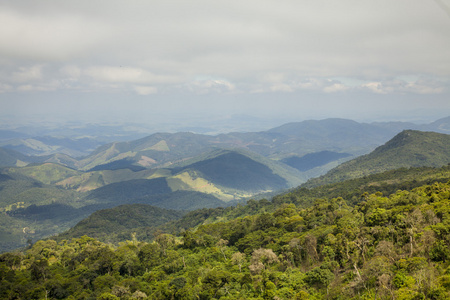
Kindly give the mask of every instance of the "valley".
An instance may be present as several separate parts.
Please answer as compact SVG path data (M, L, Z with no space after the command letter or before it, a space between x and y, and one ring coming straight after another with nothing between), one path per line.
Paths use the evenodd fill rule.
M0 187L2 234L0 251L5 251L25 246L30 242L63 232L98 210L107 209L126 204L145 204L167 209L174 209L185 212L203 208L227 207L245 203L248 199L270 197L298 186L313 187L399 168L424 166L439 167L449 161L448 152L449 140L446 134L406 130L376 149L377 143L381 143L403 127L420 126L409 124L361 124L350 120L328 119L320 121L307 121L283 125L264 132L232 133L213 136L190 133L158 133L136 140L104 144L85 157L73 158L63 154L31 156L8 149L0 149L2 162ZM424 126L429 129L444 131L449 117Z
M179 201L187 191L170 192L169 176L116 182L92 190L79 200L82 205L78 209L58 203L25 206L24 202L11 203L5 216L14 223L25 218L35 218L35 222L61 219L89 208L92 214L61 234L30 243L24 252L11 252L0 254L0 296L5 299L43 297L55 299L196 299L339 299L343 297L350 299L447 299L450 295L448 283L449 241L450 170L449 135L407 130L400 133L370 153L353 159L335 168L318 180L313 178L292 190L276 195L270 200L249 200L245 203L205 208L210 199L197 208L189 204L183 212ZM241 153L227 150L179 166L174 172L203 172L206 179L237 188L236 182L208 173L234 156L239 166L244 158ZM80 176L71 172L58 172L44 183L30 177L45 173L46 163L43 170L17 169L0 177L2 183L12 181L24 189L44 189L56 199L53 183L67 176ZM165 191L172 195L176 209L161 207L172 202L169 196L153 203L148 200L164 196ZM31 227L22 227L22 234L36 234ZM74 189L58 187L61 192L78 192ZM257 170L262 166L252 165Z
M34 1L1 1L0 65L0 300L393 300L450 300L450 37L449 30L450 0L356 1Z

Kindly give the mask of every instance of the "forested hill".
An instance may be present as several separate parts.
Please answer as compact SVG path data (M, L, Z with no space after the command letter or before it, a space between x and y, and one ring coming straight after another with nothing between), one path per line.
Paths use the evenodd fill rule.
M255 215L267 212L274 212L283 205L294 204L299 209L305 209L311 207L318 198L331 199L341 197L350 205L356 205L365 199L367 195L375 193L387 196L399 190L410 190L427 184L450 181L450 165L439 168L424 167L416 168L406 168L389 171L343 182L321 186L312 189L300 188L287 193L277 195L270 201L263 199L259 201L249 200L246 205L240 205L224 207L198 209L184 214L180 213L176 214L171 210L158 209L150 205L136 204L122 205L114 208L98 211L82 221L68 231L56 237L58 241L86 235L97 238L101 241L117 244L124 241L134 234L139 240L148 242L153 240L156 232L163 232L177 235L187 229L207 224L228 221L243 217ZM173 220L167 223L161 221Z
M185 230L181 236L160 233L151 244L133 238L116 246L102 243L86 236L68 241L38 241L25 253L7 253L0 255L0 299L450 299L450 277L448 269L450 258L450 183L435 183L406 191L399 191L385 197L381 193L367 194L359 204L351 206L343 198L317 199L310 208L300 208L292 204L282 205L272 213L267 212L226 221L202 225L193 230Z
M109 209L100 210L95 212L81 221L75 226L66 232L58 236L58 240L67 239L87 235L105 242L116 243L127 240L133 234L141 240L153 240L158 229L158 227L164 224L181 218L187 212L179 210L170 210L144 204L130 204L126 205L122 205Z
M354 178L358 178L372 174L404 167L418 167L422 166L439 167L450 163L450 135L432 132L426 132L411 130L404 130L385 144L377 148L369 154L361 156L349 161L345 162L331 170L326 174L317 178L310 179L303 187L313 187Z

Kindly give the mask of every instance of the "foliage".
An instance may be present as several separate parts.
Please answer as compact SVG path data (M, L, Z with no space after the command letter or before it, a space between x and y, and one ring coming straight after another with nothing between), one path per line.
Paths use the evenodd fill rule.
M214 183L220 186L231 188L238 190L253 191L261 191L287 188L288 184L286 180L273 172L267 165L267 162L264 164L253 159L248 156L235 151L220 151L217 156L196 162L181 169L180 171L188 169L197 171L204 175L205 179Z
M342 164L331 170L326 174L320 177L309 180L305 187L313 187L342 181L350 179L357 178L390 170L403 168L429 166L430 167L440 167L448 164L450 160L450 153L448 150L450 147L450 135L432 132L424 132L412 130L405 130L394 137L385 144L377 148L372 152Z
M308 184L302 185L298 188L287 193L278 195L274 197L273 202L278 205L282 203L294 203L298 206L304 207L308 206L318 197L322 197L330 199L340 197L353 204L356 204L365 199L363 195L372 194L377 192L387 196L399 190L409 190L426 184L430 184L434 182L446 182L450 180L450 164L439 168L429 167L401 168L361 177L336 183L327 184L315 187L308 188Z
M168 222L181 218L184 213L182 211L168 210L144 204L133 204L129 205L123 205L110 209L100 210L95 212L87 218L83 220L68 231L58 236L58 240L65 239L69 239L86 235L96 238L104 242L116 243L130 238L132 233L137 233L136 238L143 240L153 240L154 235L158 227Z
M86 236L65 240L38 241L24 253L5 253L0 256L0 298L7 299L259 299L448 299L450 295L450 208L450 182L436 182L409 190L400 190L390 195L379 193L365 194L361 202L354 205L341 198L318 198L307 208L284 203L268 211L232 218L234 207L191 212L185 224L194 224L196 228L188 228L178 236L167 234L158 234L153 242L140 241L137 233L131 240L114 245L106 244ZM219 219L221 214L229 216L228 220L196 224L195 218L206 220L213 216Z
M319 167L331 162L347 157L352 156L347 153L341 153L329 151L319 151L321 152L311 153L307 154L301 157L295 156L291 156L281 160L288 165L297 169L302 172L310 170L314 168Z

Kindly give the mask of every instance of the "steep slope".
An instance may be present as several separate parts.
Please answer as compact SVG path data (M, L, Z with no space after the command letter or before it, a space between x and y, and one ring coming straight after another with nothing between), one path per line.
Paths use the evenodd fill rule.
M419 128L421 128L421 130L432 131L441 133L450 134L450 115L449 117L443 118L429 124L423 125Z
M341 153L329 151L321 151L319 152L307 154L301 157L295 156L288 157L282 160L282 162L298 170L303 172L308 171L315 168L320 167L334 161L351 156L350 154L346 153Z
M5 251L10 250L27 245L27 240L32 240L41 239L61 232L70 228L83 218L88 214L79 209L83 204L82 198L84 194L73 191L58 188L53 185L49 185L24 175L19 172L9 171L17 168L4 168L0 170L0 251Z
M189 169L198 171L205 176L206 180L216 183L217 185L240 190L257 191L287 188L288 186L286 180L277 175L273 174L272 170L268 167L251 159L244 155L234 152L226 152L216 157L198 162L197 162L184 168L183 170Z
M136 238L140 240L149 240L153 239L157 227L165 223L179 219L185 214L185 212L173 210L169 210L145 204L131 204L118 206L114 208L102 210L95 212L87 218L82 220L75 226L63 234L59 235L58 239L68 239L80 237L86 235L96 238L104 242L117 243L124 240L131 239L131 234L134 233Z
M172 192L165 178L157 178L153 179L138 179L119 182L110 184L96 189L91 192L87 199L95 199L99 202L116 203L116 205L126 203L130 203L133 199L151 195L166 194Z
M346 180L341 182L326 184L310 188L301 187L284 194L277 195L272 199L273 203L279 206L283 203L294 203L298 207L309 207L318 197L330 199L341 197L349 203L355 205L365 200L367 194L373 194L377 192L385 196L392 194L399 190L409 190L423 185L432 184L435 182L450 182L450 164L442 167L438 168L429 167L403 168L391 170L380 173L373 174L358 178Z
M239 149L231 150L216 150L186 161L179 167L174 168L173 172L177 174L185 172L192 172L212 183L217 186L255 193L270 190L278 190L287 188L298 185L302 182L301 173L285 164L264 157L260 155Z
M94 199L99 203L129 203L148 196L152 198L156 195L162 195L177 191L188 191L204 193L224 201L237 200L259 193L289 188L297 185L302 182L298 171L286 165L248 152L229 150L215 150L186 161L177 167L170 170L159 169L155 171L146 170L134 172L127 167L127 169L95 171L62 181L58 183L64 186L71 184L80 188L87 187L87 182L91 182L92 187L98 185L90 194L87 199ZM119 178L124 178L128 176L129 180L118 180L120 172L124 174Z
M247 132L239 133L235 132L213 136L186 132L172 133L156 133L146 137L126 142L117 142L123 140L122 134L128 129L116 127L88 126L76 134L77 129L73 128L68 131L56 131L52 133L57 135L34 136L24 135L19 132L5 131L4 138L11 138L1 141L0 145L17 150L25 154L37 154L42 157L38 160L20 160L27 163L32 162L56 162L85 170L126 158L132 160L134 165L140 165L144 167L166 167L175 162L201 154L214 148L241 148L278 160L294 155L299 156L322 151L346 152L356 156L367 153L388 140L401 131L406 129L425 130L446 133L450 132L450 117L441 119L429 124L420 125L402 122L359 123L352 120L338 119L311 120L289 123L263 132ZM67 156L57 158L52 156L56 153L62 153ZM68 157L67 154L73 157L89 154L76 160ZM112 140L116 136L115 142L104 145L107 141ZM31 129L30 133L40 131ZM110 136L104 136L106 130ZM98 134L98 138L92 138Z
M424 166L439 167L450 163L450 135L432 132L425 132L410 130L405 130L397 135L385 144L377 148L369 154L365 155L344 163L331 170L325 175L318 178L311 179L303 186L310 187L366 176L367 175L404 167L417 167Z
M322 151L329 151L347 153L354 155L366 154L377 146L386 142L401 130L414 126L409 123L382 126L374 124L366 124L344 119L326 119L317 121L306 121L286 124L270 130L261 132L231 133L214 136L182 132L173 134L165 133L159 133L134 141L107 144L99 148L91 154L78 162L78 167L84 170L91 169L98 165L102 165L125 159L136 165L140 165L144 167L166 167L184 160L218 148L224 149L237 148L253 152L263 156L278 160L295 155L299 156Z
M121 234L127 241L114 245L103 243L86 236L62 242L51 240L37 242L24 253L7 253L0 256L1 280L0 299L61 299L65 298L82 299L317 299L450 299L448 264L450 257L449 227L450 183L436 183L411 190L399 191L386 197L375 194L367 195L366 201L355 206L349 206L341 199L318 199L308 208L302 209L292 205L285 205L272 212L264 212L238 219L198 225L194 228L185 227L179 237L168 234L158 234L153 242L142 241L138 235L141 232L153 234L151 230L136 230L134 235ZM143 206L133 210L123 209L122 223L131 227L144 225L134 219L146 217L140 214ZM96 217L102 227L107 224L117 227L118 231L129 228L114 220L120 212L111 217Z
M147 169L142 166L136 165L135 165L133 161L127 158L124 159L116 160L106 164L98 165L89 170L90 171L114 170L127 169L132 170L130 171L136 172L141 171Z
M25 166L31 163L43 163L47 162L56 163L72 168L76 166L77 160L67 155L63 154L56 154L45 156L31 156L25 155L20 152L11 149L5 148L0 148L0 167L11 167L15 166L20 167Z
M26 155L40 155L38 156L57 154L57 153L69 155L73 157L79 157L87 155L96 148L103 144L102 142L93 138L77 138L79 139L47 136L42 136L40 137L30 137L25 139L21 138L15 138L5 141L0 142L0 146L17 151Z
M290 137L289 144L294 143L298 148L301 144L304 149L304 154L315 152L319 152L316 150L325 150L341 152L359 153L363 153L385 142L398 132L389 128L382 128L370 124L360 123L351 120L341 119L326 119L321 121L311 120L285 124L279 127L269 130L269 132L282 134ZM409 124L404 125L409 127Z
M38 181L46 184L50 184L58 182L67 178L81 174L81 172L64 166L59 164L53 163L46 163L42 164L36 164L28 165L24 167L20 168L13 168L9 169L9 173L17 173L34 179Z
M54 202L65 203L78 203L81 194L73 191L59 188L53 185L49 185L20 173L18 168L4 168L0 170L0 211L7 211L12 209L10 205L17 207L28 206L34 204L40 205L45 204L49 204ZM17 204L22 202L22 205Z
M131 164L129 159L120 160L95 167L93 171L68 178L57 183L58 185L86 191L96 189L92 193L92 197L98 199L109 199L108 201L121 198L123 202L126 197L121 195L128 195L129 199L157 194L166 194L172 191L191 191L200 192L211 195L225 201L235 200L250 196L261 192L278 190L296 186L305 181L300 172L280 162L271 160L251 152L239 150L217 150L204 153L193 158L177 164L171 169L147 169ZM164 191L154 192L153 189L161 189L164 185L169 188ZM159 182L155 186L151 182ZM122 169L114 169L118 166Z
M225 207L200 208L187 213L181 218L174 222L166 224L160 224L159 230L167 232L181 232L190 227L196 227L200 225L228 221L259 214L263 212L274 212L281 209L289 204L295 204L298 209L306 209L312 207L314 203L322 200L342 197L348 204L356 205L365 200L369 194L388 196L400 190L410 190L427 184L430 185L437 182L444 183L450 181L450 165L439 168L424 167L416 168L404 168L371 175L365 177L322 186L310 189L300 188L285 194L279 194L270 201L264 200L259 201L251 200L244 205ZM120 228L120 235L114 234L114 243L129 240L132 234L136 232L139 241L149 241L155 238L146 233L154 230L151 218L144 215L135 214L132 218L128 218L126 211L136 205L123 205L115 208L99 211L81 222L68 233L77 231L76 235L63 234L59 236L63 238L87 235L98 237L105 237L112 232L110 226ZM119 227L123 218L127 218L123 223L141 224L142 230L136 230L137 226ZM93 216L108 216L108 227L102 218L97 222ZM158 204L149 202L150 205L162 207Z
M29 163L29 158L26 156L16 151L10 149L0 148L0 167L13 166L23 166Z
M79 161L78 166L84 170L91 169L98 165L104 165L119 160L125 159L138 165L146 167L163 167L177 161L200 154L211 149L213 147L207 143L213 137L209 136L190 133L176 133L172 134L166 133L157 133L141 139L128 142L113 143L105 145L99 148L87 157Z

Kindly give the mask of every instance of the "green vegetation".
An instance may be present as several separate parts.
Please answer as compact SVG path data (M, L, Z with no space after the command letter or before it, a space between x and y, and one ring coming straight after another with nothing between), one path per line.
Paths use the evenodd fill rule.
M128 169L134 172L145 170L145 168L141 166L135 165L134 166L134 162L126 158L124 159L116 160L112 162L105 164L98 165L88 171L112 170Z
M45 163L38 165L31 165L20 168L9 168L10 172L16 172L46 184L51 184L56 183L66 178L80 174L82 172L68 168L64 166L52 163Z
M407 168L403 168L370 175L340 182L322 185L312 188L307 188L308 184L303 185L285 194L277 195L273 198L273 202L278 204L285 203L294 203L298 206L303 207L309 206L315 199L323 197L329 199L338 197L342 197L349 203L355 204L359 203L364 195L378 192L386 196L394 193L399 190L409 190L419 186L436 182L446 182L450 180L450 165L439 168L427 167Z
M150 241L154 239L158 227L168 222L179 219L186 213L182 211L168 210L144 204L132 204L128 205L123 205L108 209L96 211L91 215L63 234L58 236L58 240L67 239L87 235L106 243L113 243L117 244L121 241L129 239L130 234L134 233L139 240L145 240Z
M340 153L329 151L319 151L321 152L307 154L301 157L297 156L291 156L286 158L282 160L282 162L300 171L304 172L315 168L320 167L334 161L351 156L350 154L346 153Z
M316 199L309 207L303 208L287 203L274 207L273 212L264 212L202 225L183 231L177 236L166 233L156 233L153 243L140 241L138 233L130 235L129 240L116 245L106 244L86 236L67 240L54 240L38 241L24 253L7 253L0 255L0 298L6 299L310 299L448 299L450 295L450 182L437 182L410 190L398 191L385 197L380 192L365 195L362 201L355 205L348 204L342 197ZM123 222L134 223L133 217L143 208L137 207L132 214L124 216ZM201 215L203 211L195 211L188 219L193 220ZM222 209L230 215L234 208ZM241 207L251 208L257 201Z
M0 254L0 299L450 299L450 191L449 136L432 133L406 131L372 153L347 164L317 181L318 186L311 182L285 194L276 196L271 200L249 200L246 205L212 208L225 203L210 195L195 192L205 185L210 191L228 186L238 191L240 181L252 176L250 183L259 189L282 182L275 168L238 152L220 150L172 170L158 171L127 168L129 160L114 159L100 170L85 173L52 164L2 169L0 176L1 215L0 220L1 251L29 245L23 252ZM136 149L146 149L143 153L164 155L177 150L175 138L188 142L185 135L171 136L161 134L158 138L141 140L132 145L118 143L107 146L92 157L104 157L105 153L127 157ZM162 138L169 147L169 151L148 150ZM59 237L33 242L38 239L69 229L78 222L76 226ZM88 193L80 193L81 188L96 187ZM199 146L194 143L190 146L193 152ZM194 208L202 208L190 212L180 211ZM174 211L153 206L179 209Z
M188 210L226 206L262 193L293 186L296 180L301 181L300 172L281 163L248 151L216 149L177 164L172 164L172 169L144 169L136 164L130 153L139 153L135 158L141 160L146 153L146 162L151 163L154 154L169 160L176 156L179 160L205 147L212 141L203 135L179 134L157 134L137 141L105 145L92 154L91 158L108 156L112 163L99 167L97 171L84 172L59 165L55 163L31 164L25 167L4 168L0 171L0 222L5 225L1 228L0 252L26 246L29 239L35 240L62 232L97 210L109 208L123 204L141 203L169 209ZM428 132L405 131L370 154L345 163L321 178L313 180L288 194L275 196L272 208L264 204L266 211L271 212L282 203L295 203L298 208L305 208L318 198L342 197L350 204L359 203L362 194L379 191L386 196L400 189L409 189L435 181L445 182L449 177L445 168L440 168L441 176L437 178L432 169L420 168L408 169L412 166L421 165L437 166L446 165L449 160L449 135ZM216 143L235 144L246 136L254 141L246 146L256 147L268 139L277 144L277 133L267 133L261 134L242 134L238 133L217 137ZM163 146L162 140L170 147L169 151L148 150L155 145ZM238 210L232 210L230 214L221 216L220 220L228 220L239 215ZM394 167L404 167L381 175L369 175ZM336 182L355 177L360 177L342 185ZM67 159L62 156L53 156L54 159ZM320 160L324 160L329 153L325 152L324 156ZM337 126L339 121L329 121ZM314 172L322 166L306 172ZM204 222L218 221L210 219ZM183 149L189 150L186 155ZM295 133L295 125L291 131Z
M400 133L384 145L379 147L369 154L365 155L344 163L331 170L325 175L310 180L303 186L312 187L342 181L349 179L361 177L390 170L407 167L418 167L423 166L438 167L449 164L450 158L450 135L431 132L424 132L407 130Z
M196 170L202 174L203 174L206 180L216 183L218 185L244 191L261 191L287 188L287 182L280 176L273 174L272 170L267 166L257 162L244 155L234 152L228 152L214 158L200 161L185 167L188 169Z

